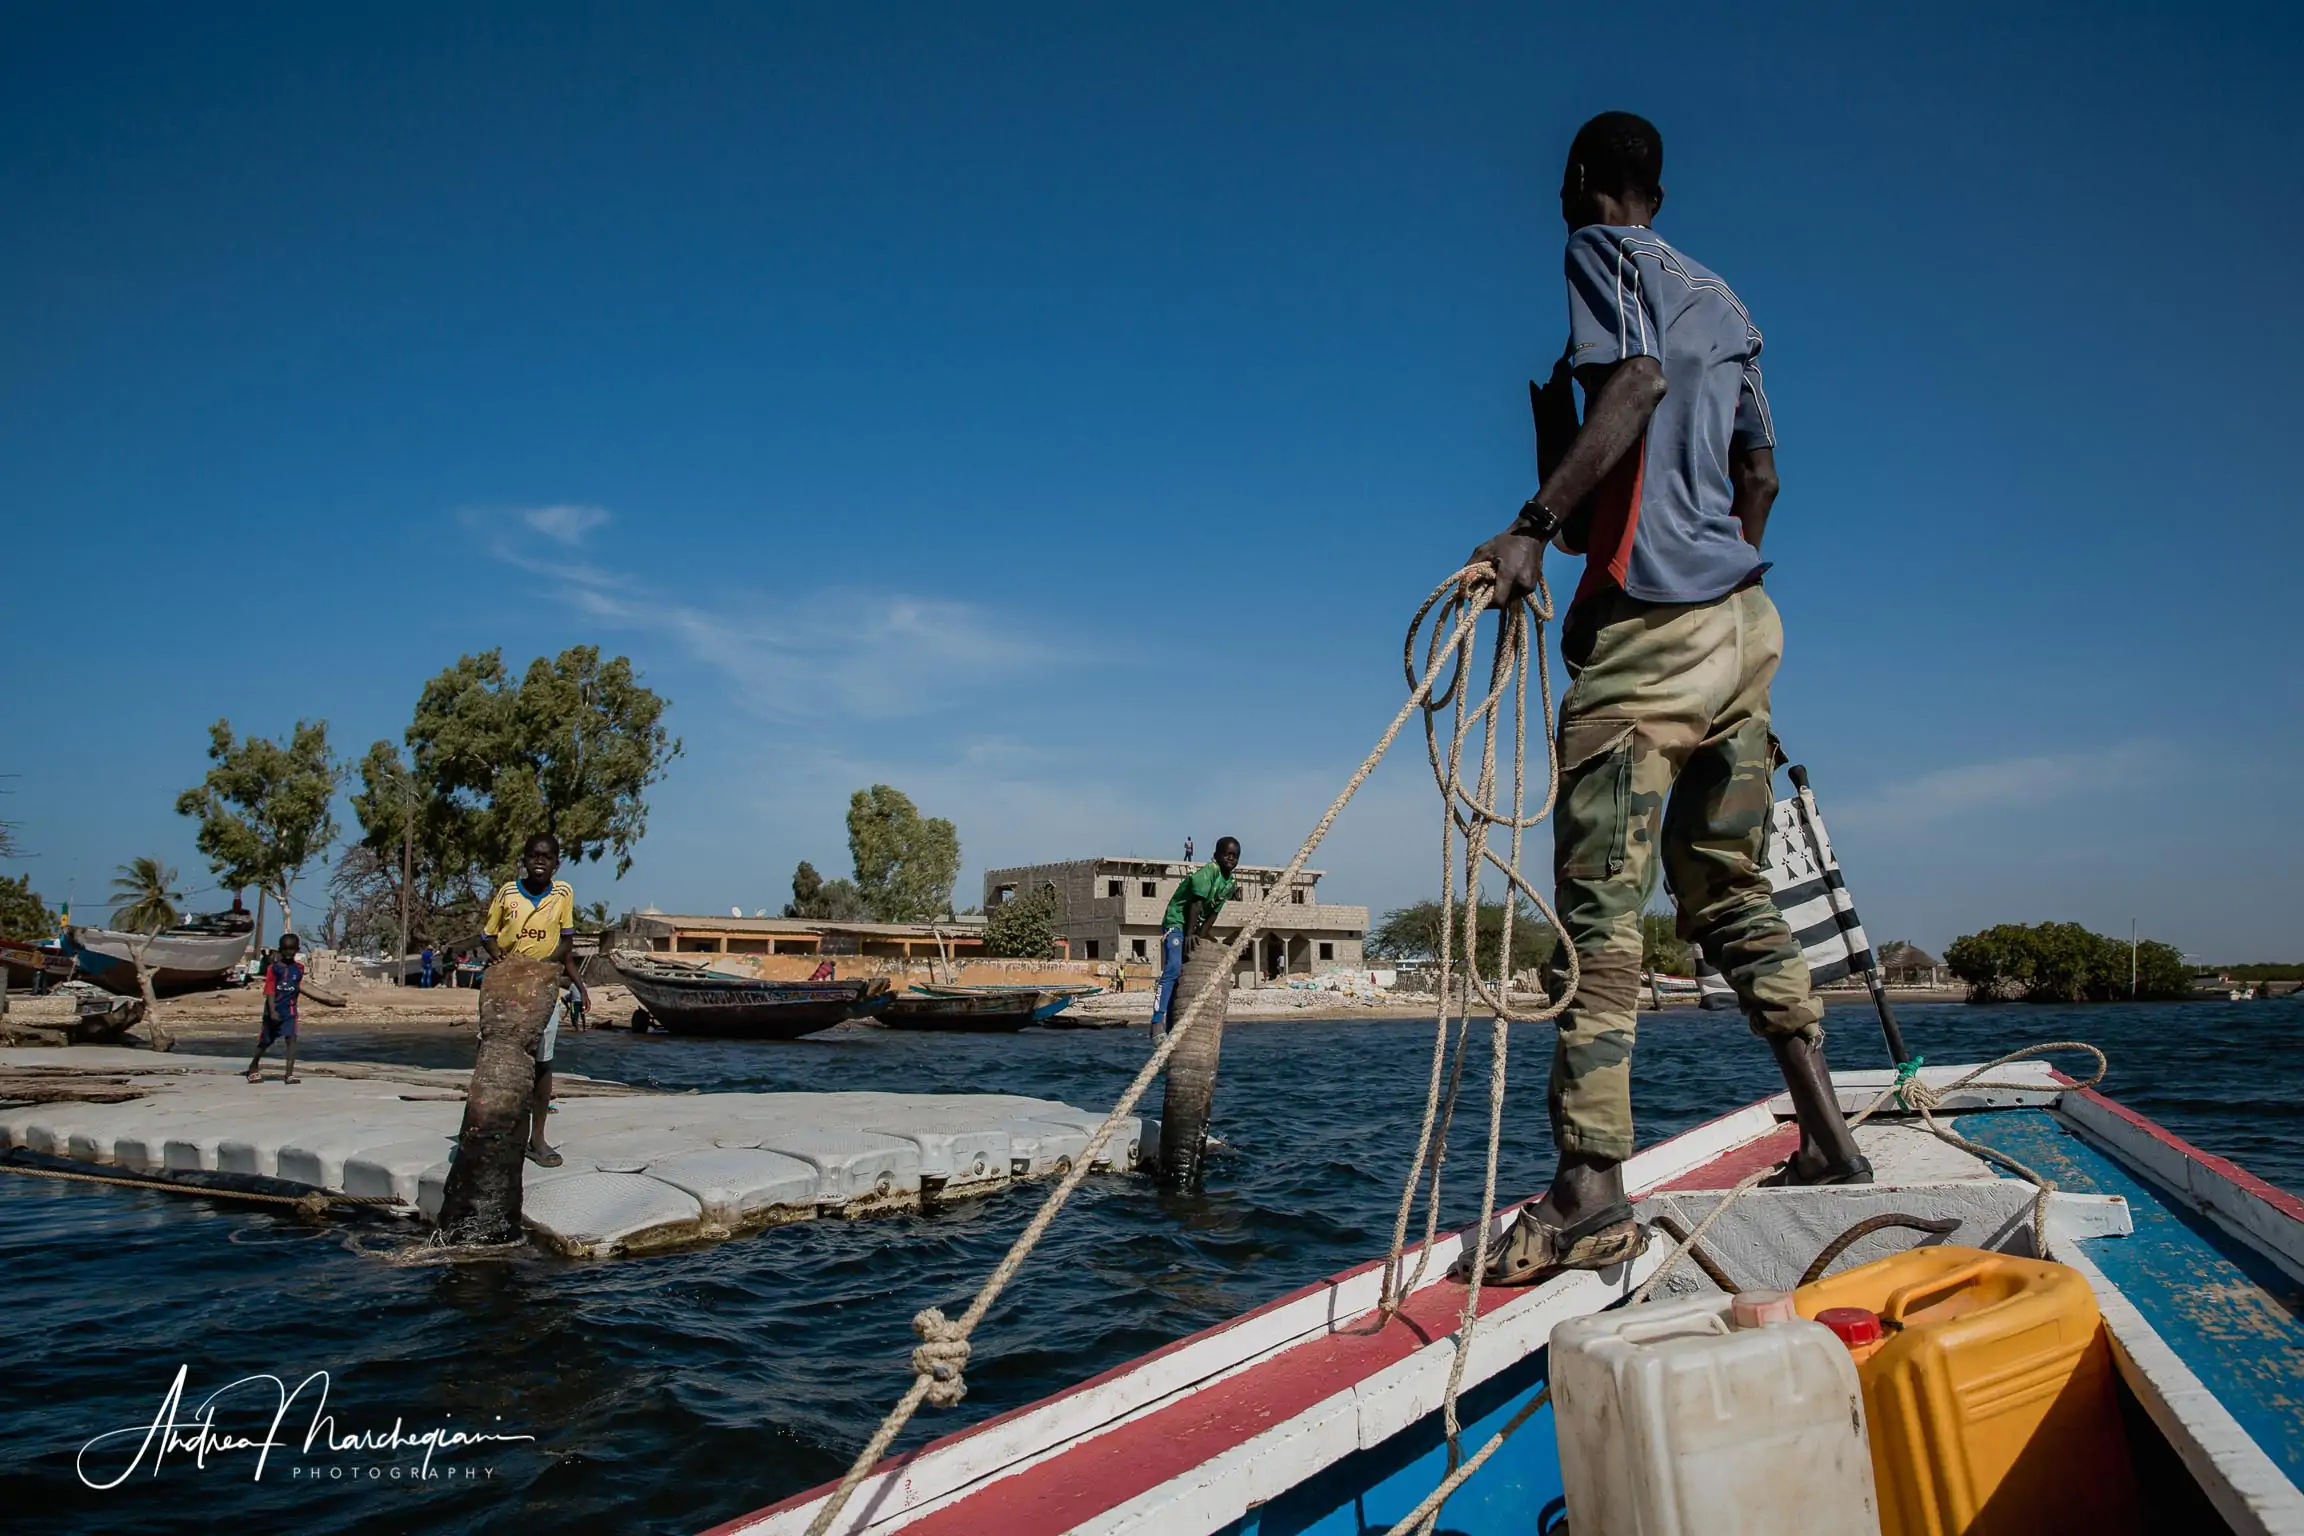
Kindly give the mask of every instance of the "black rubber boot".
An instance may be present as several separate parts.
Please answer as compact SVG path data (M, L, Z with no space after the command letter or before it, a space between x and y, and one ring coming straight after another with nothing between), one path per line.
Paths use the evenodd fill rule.
M1870 1184L1874 1173L1869 1161L1860 1153L1840 1111L1821 1044L1798 1036L1769 1036L1769 1043L1787 1087L1801 1135L1799 1149L1784 1172L1765 1182L1781 1186L1802 1185Z

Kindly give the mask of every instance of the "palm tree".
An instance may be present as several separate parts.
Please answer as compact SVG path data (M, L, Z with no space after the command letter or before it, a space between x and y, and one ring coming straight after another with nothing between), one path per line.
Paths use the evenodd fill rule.
M179 873L153 857L140 857L118 868L112 886L114 924L125 931L152 934L174 925L180 917L174 904L181 896L172 889Z

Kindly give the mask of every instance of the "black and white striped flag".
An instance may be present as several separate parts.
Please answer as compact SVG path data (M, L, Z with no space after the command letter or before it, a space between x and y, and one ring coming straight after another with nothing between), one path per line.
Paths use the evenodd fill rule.
M1804 950L1813 984L1818 986L1873 969L1874 959L1812 795L1798 793L1774 802L1765 869L1774 902ZM1739 1003L1723 974L1699 950L1697 968L1703 1008L1736 1009Z

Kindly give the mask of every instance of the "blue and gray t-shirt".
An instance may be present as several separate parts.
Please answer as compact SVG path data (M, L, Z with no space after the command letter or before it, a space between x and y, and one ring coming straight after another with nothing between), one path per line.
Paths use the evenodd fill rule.
M1733 492L1727 469L1731 448L1773 448L1775 440L1758 362L1763 340L1742 303L1725 282L1644 227L1591 225L1570 234L1565 257L1572 365L1581 368L1648 356L1659 359L1668 387L1636 451L1629 452L1594 494L1586 576L1577 597L1613 581L1633 597L1656 602L1708 602L1748 581L1760 560L1732 514Z

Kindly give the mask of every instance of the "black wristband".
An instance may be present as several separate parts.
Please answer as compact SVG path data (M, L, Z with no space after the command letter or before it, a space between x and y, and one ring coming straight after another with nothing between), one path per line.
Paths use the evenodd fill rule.
M1531 497L1524 505L1512 527L1512 532L1548 543L1559 531L1560 521L1537 497Z

